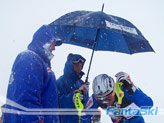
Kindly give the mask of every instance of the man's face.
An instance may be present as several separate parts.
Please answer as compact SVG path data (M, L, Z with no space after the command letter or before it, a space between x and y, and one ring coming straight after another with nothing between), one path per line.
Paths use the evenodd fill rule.
M115 96L113 96L110 101L108 101L107 105L110 106L112 105L115 99Z
M113 90L113 92L105 97L104 98L103 100L99 100L97 97L97 99L100 103L105 104L108 106L111 106L113 103L115 99L115 92Z
M74 64L76 63L73 64L74 71L78 74L80 74L81 71L83 67L83 65L80 61L79 63Z
M51 46L50 44L50 50L51 52L55 50L55 42L52 42Z

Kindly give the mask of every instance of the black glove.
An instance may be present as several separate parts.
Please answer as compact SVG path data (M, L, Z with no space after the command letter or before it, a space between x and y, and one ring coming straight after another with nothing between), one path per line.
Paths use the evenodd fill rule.
M101 111L99 109L93 117L92 115L92 119L93 123L98 122L100 121L101 117Z
M118 82L122 82L123 83L122 88L127 90L128 94L131 95L136 91L136 87L135 86L132 82L129 75L127 73L123 72L120 72L115 75L117 83Z

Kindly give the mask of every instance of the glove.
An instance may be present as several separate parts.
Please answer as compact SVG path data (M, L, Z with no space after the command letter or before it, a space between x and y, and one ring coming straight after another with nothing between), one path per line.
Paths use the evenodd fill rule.
M78 90L82 92L84 94L88 92L89 90L89 82L84 82L79 88Z
M101 110L98 110L95 115L92 116L92 119L93 123L98 122L100 121L101 117Z
M82 93L77 91L75 93L74 91L73 97L73 101L75 104L74 100L75 101L76 94L79 93L80 93L79 98L80 96L80 101L82 102L84 97Z
M123 83L122 88L127 90L128 94L131 95L136 91L136 87L135 86L132 82L129 75L127 73L123 72L120 72L115 75L116 79L116 82L122 82Z

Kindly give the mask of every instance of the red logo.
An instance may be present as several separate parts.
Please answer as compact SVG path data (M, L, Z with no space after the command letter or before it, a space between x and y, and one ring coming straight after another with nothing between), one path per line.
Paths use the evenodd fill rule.
M46 69L48 70L46 71L51 72L51 69L49 68Z
M130 76L128 76L127 79L130 83L131 81Z
M93 104L93 99L92 98L90 99L89 100L86 106L86 109L90 108Z

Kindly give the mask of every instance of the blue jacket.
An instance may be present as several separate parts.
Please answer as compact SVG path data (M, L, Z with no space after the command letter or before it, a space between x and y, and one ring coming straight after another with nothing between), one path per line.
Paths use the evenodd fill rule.
M73 102L73 92L77 89L84 83L81 79L81 78L84 74L82 71L80 76L77 75L73 69L73 61L78 58L83 58L82 56L74 54L69 54L69 55L65 64L64 73L58 80L57 78L57 84L59 96L59 104L61 109L76 109ZM61 122L64 123L78 123L78 116L76 115L61 115ZM87 92L84 96L84 102L86 101L88 97L88 93Z
M31 114L36 113L31 110L32 109L38 109L51 108L55 109L58 108L58 97L56 83L56 79L54 74L51 70L50 60L49 60L44 48L42 47L47 43L51 43L52 37L53 33L54 34L49 26L43 26L35 33L32 41L28 47L28 50L23 52L18 55L13 65L12 69L12 73L9 82L7 94L7 104L6 108L11 109L10 111L13 111L13 113L5 113L3 119L3 123L39 123L40 121L44 121L44 123L58 123L59 121L59 116L57 115L47 115L39 114L43 112L42 111L33 115Z
M152 99L145 94L139 89L136 89L135 93L131 96L130 97L126 90L124 90L125 94L125 97L123 98L123 102L121 103L125 106L126 104L126 107L125 108L129 106L133 106L131 107L136 106L133 108L138 107L138 108L143 107L147 107L151 108L153 106L153 102ZM96 108L101 107L100 105L94 96L93 94L89 99L85 105L85 109L98 109ZM136 116L138 117L134 117L121 122L119 123L144 123L144 120L142 116ZM84 120L88 119L86 120L90 119L91 121L91 115L89 116L83 116L82 119ZM112 115L110 115L113 122L115 122L114 116L115 117L112 113ZM116 102L117 104L117 98L116 100L113 106L115 107ZM125 98L126 98L125 102L124 99Z

